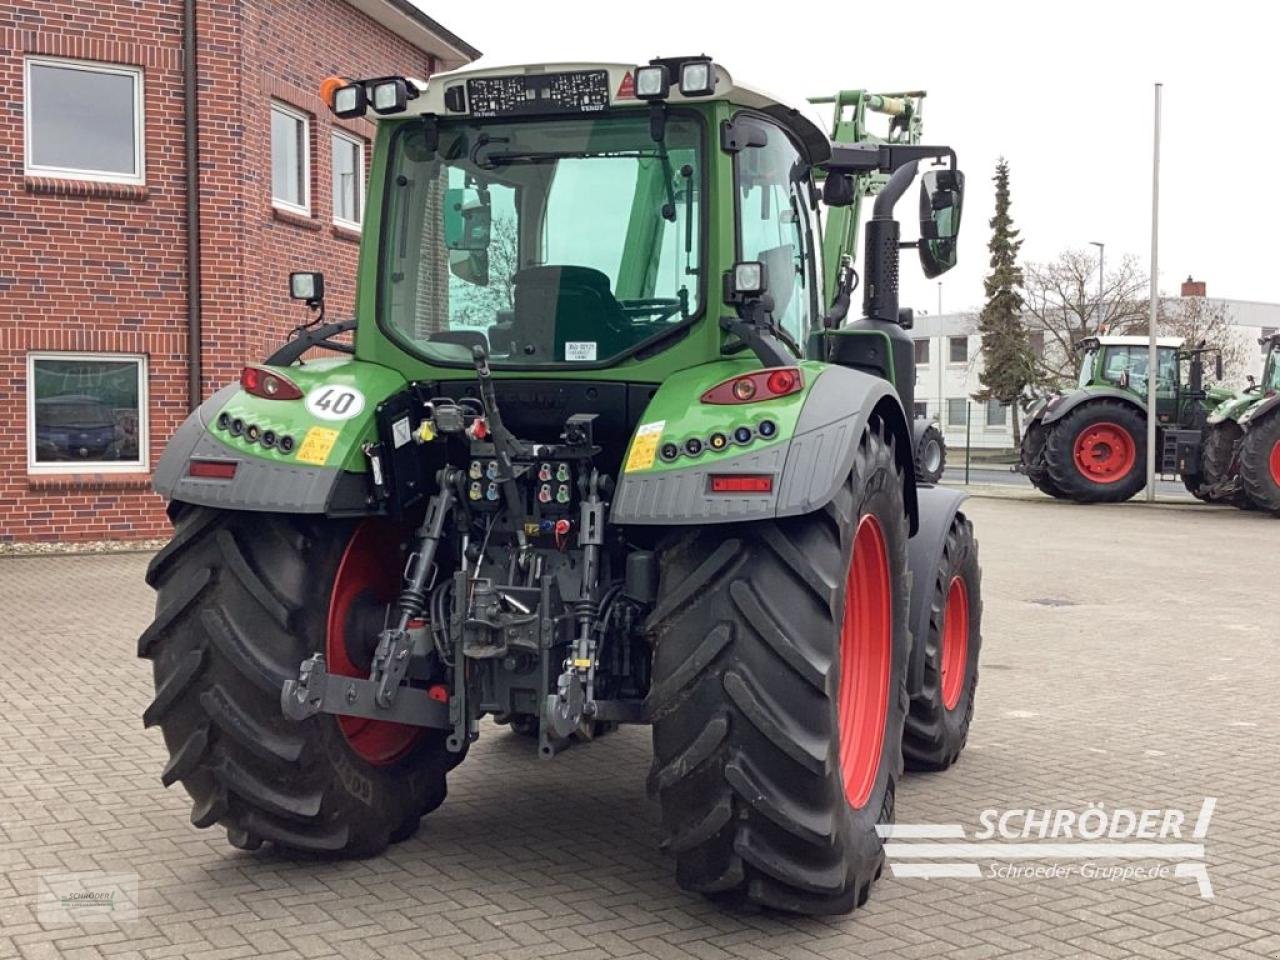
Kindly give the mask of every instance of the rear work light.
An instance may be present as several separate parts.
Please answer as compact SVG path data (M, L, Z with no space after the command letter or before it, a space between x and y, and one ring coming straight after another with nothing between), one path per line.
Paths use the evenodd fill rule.
M303 392L296 384L286 377L273 371L257 366L249 365L242 368L240 379L241 387L250 394L261 398L279 400L294 400L303 398Z
M707 390L700 398L703 404L743 404L773 399L796 393L803 389L803 378L799 369L795 367L780 367L760 370L729 379Z
M188 468L188 475L195 478L222 480L230 480L234 478L237 470L237 462L233 461L207 460L190 460Z
M736 474L711 474L710 479L710 493L719 493L770 494L773 489L773 478L772 474L762 475Z

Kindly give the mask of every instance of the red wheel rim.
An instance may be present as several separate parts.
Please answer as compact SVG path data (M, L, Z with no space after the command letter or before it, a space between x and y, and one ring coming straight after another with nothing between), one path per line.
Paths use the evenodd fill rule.
M1098 483L1112 483L1123 479L1133 467L1136 460L1136 445L1130 432L1122 426L1111 422L1099 422L1086 426L1077 436L1074 447L1074 458L1078 470L1085 478Z
M950 581L944 612L941 659L941 691L943 703L946 710L954 709L960 698L963 689L967 663L967 650L969 631L969 609L966 583L961 576L956 576Z
M346 547L335 577L328 615L325 654L327 669L337 675L368 678L368 671L359 669L351 660L347 644L346 625L353 606L362 595L372 595L380 604L393 602L400 588L401 572L389 547L398 541L398 532L386 521L366 520L357 527ZM378 766L390 764L406 754L422 734L422 730L414 726L355 717L338 717L339 726L350 747L365 761Z
M892 589L885 538L877 518L866 514L858 523L847 581L846 596L841 635L841 656L838 710L840 764L847 801L855 810L865 806L873 789L879 772L889 702L892 648Z
M1269 471L1273 483L1280 487L1280 439L1272 447L1269 458Z

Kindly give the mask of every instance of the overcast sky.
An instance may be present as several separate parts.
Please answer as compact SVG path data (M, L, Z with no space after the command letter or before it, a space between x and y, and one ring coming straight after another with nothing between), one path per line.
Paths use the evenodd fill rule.
M1160 271L1161 291L1174 293L1188 273L1207 282L1209 295L1280 303L1280 272L1267 252L1280 246L1272 233L1280 201L1280 179L1268 164L1280 162L1280 128L1272 95L1280 62L1280 17L1265 4L1225 0L1200 4L1080 0L1069 4L975 0L902 4L697 2L644 4L643 0L439 3L415 0L434 17L485 53L481 65L562 60L644 62L653 57L708 53L741 80L792 101L853 86L881 90L925 88L924 139L955 147L968 180L959 265L942 279L945 312L980 306L993 194L990 178L999 154L1011 163L1013 210L1027 260L1049 260L1062 249L1104 241L1109 264L1128 252L1149 265L1153 83L1164 83ZM904 305L935 312L937 283L923 280L913 259L903 269ZM913 205L905 200L897 207L907 236Z

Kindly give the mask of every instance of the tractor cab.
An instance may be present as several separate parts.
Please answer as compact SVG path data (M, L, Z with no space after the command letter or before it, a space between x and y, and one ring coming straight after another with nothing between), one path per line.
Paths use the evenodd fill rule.
M1078 383L1080 390L1092 387L1116 388L1132 393L1145 401L1148 391L1149 361L1149 342L1145 336L1113 336L1088 337L1076 344L1081 356ZM1180 409L1180 361L1184 359L1182 337L1158 337L1157 343L1156 391L1158 408L1157 415L1161 421L1178 420Z

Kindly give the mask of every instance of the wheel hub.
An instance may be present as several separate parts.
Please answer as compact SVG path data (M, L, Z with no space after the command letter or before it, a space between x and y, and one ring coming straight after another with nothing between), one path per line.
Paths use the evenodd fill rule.
M384 520L369 519L359 525L348 542L335 577L328 616L325 655L327 669L333 674L367 679L369 667L365 655L369 640L363 633L375 619L370 612L394 601L400 586L400 570L397 564L387 562L388 546L398 541L398 531ZM365 761L378 766L390 764L404 756L424 733L422 728L398 723L339 715L338 724L349 745Z
M868 513L858 523L847 581L844 616L842 625L839 697L838 702L839 754L846 800L854 809L861 809L868 801L879 772L889 701L892 654L892 586L884 533L877 519Z
M1114 483L1124 478L1131 470L1136 460L1136 445L1130 432L1122 426L1108 421L1087 425L1078 435L1074 445L1074 458L1078 471L1088 480L1099 483Z
M947 594L943 622L940 678L943 706L948 710L954 709L962 695L966 673L969 630L969 610L967 586L961 576L952 577Z

